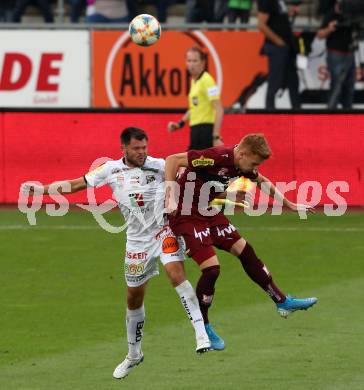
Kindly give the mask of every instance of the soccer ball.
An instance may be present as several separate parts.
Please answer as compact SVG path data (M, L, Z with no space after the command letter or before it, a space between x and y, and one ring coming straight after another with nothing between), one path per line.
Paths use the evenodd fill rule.
M129 31L131 39L135 44L142 46L148 46L152 45L158 41L161 36L161 28L160 24L156 18L151 15L147 14L140 14L134 18L131 22L129 26Z

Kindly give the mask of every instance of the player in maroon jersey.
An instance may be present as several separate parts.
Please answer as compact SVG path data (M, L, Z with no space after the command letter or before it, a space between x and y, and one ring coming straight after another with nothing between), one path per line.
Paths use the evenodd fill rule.
M206 328L214 349L221 350L225 347L224 341L218 336L209 322L208 311L213 299L216 281L220 271L220 265L214 247L224 250L238 257L246 273L255 282L267 293L276 304L279 314L284 317L297 310L306 310L317 302L317 298L298 299L285 295L275 283L265 264L259 259L251 245L242 237L222 212L209 206L210 202L215 198L223 198L227 196L226 189L231 179L243 176L255 182L260 189L293 211L315 212L311 206L291 202L265 177L258 172L258 167L271 156L271 150L266 140L262 134L249 134L242 139L239 144L233 147L220 146L201 150L191 150L187 152L172 155L167 158L165 172L167 185L166 198L166 210L169 215L170 226L176 235L183 237L186 245L186 254L193 258L200 267L202 274L197 284L196 292L198 297ZM187 168L177 182L179 186L175 184L177 171L181 167ZM236 194L240 198L245 194L240 192Z

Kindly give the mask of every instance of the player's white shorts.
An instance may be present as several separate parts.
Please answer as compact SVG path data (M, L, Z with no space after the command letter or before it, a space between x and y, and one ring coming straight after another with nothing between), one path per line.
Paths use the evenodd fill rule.
M129 287L139 287L152 277L159 274L159 270L157 258L159 257L163 265L176 261L183 261L184 257L182 247L168 225L165 225L157 234L148 238L144 236L142 241L127 240L125 258L125 276L126 282Z

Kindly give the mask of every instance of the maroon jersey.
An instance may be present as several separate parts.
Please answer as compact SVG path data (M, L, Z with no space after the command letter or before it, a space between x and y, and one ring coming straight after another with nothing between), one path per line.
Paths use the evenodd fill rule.
M225 191L228 186L231 179L243 176L252 180L256 179L258 175L257 171L244 172L236 168L234 164L234 147L219 146L201 150L192 150L188 151L188 167L177 181L180 187L180 193L177 214L188 215L200 215L199 209L207 209L209 202Z

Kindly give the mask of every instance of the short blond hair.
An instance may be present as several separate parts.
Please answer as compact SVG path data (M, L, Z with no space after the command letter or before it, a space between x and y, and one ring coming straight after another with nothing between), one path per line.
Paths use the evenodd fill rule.
M267 160L272 154L272 152L265 137L264 138L264 134L258 133L254 133L256 134L249 134L242 138L239 144L239 149L243 148L248 150L252 153L259 156L260 157L265 160Z

